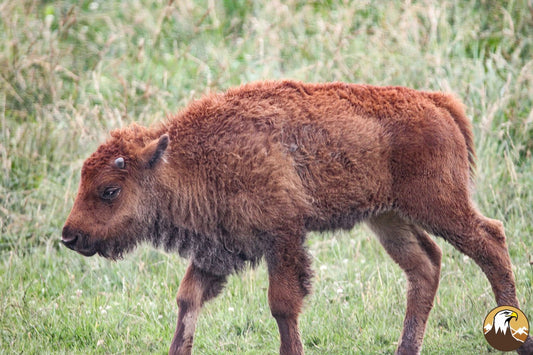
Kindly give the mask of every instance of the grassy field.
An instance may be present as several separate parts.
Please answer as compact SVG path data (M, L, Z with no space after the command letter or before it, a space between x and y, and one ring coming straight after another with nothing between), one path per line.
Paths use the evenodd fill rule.
M252 80L290 78L306 81L339 81L408 86L420 89L454 91L466 104L474 125L478 157L476 201L485 215L504 220L522 309L533 319L533 3L527 0L405 1L297 1L208 0L60 1L3 0L0 9L0 353L161 354L167 351L177 318L174 298L187 261L147 246L116 263L95 257L87 259L59 245L61 228L72 205L83 161L105 138L108 131L136 121L145 124L156 122L208 91L220 90ZM315 268L314 292L307 300L300 326L307 354L388 354L394 351L401 330L405 301L405 281L403 275L364 226L347 233L313 234L307 240ZM423 354L480 354L493 352L481 333L483 318L495 305L489 283L475 264L441 240L437 240L444 252L440 289L426 331ZM279 345L277 328L267 306L267 274L264 265L231 278L222 296L206 305L200 317L195 342L197 354L275 354Z

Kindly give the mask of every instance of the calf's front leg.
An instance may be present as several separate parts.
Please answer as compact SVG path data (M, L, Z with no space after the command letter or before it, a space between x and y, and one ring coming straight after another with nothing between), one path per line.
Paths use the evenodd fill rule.
M218 295L222 289L226 280L225 276L214 275L199 269L191 263L188 268L178 290L177 301L179 309L177 326L168 355L187 355L191 354L195 329L199 312L204 302Z
M277 240L273 253L267 256L267 260L269 275L269 286L268 295L269 305L273 316L276 320L278 325L280 336L280 355L303 355L304 352L298 327L298 317L301 310L304 297L310 292L310 279L312 274L309 257L300 242L303 238L294 238L291 240L289 235L286 239L282 237Z

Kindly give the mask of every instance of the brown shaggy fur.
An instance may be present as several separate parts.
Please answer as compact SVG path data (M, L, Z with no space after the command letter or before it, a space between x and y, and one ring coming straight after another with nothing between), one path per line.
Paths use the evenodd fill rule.
M439 282L441 251L426 232L443 237L459 250L474 259L488 277L499 305L519 306L502 224L481 215L472 205L469 187L474 158L471 128L461 104L449 94L421 92L401 87L379 87L338 83L312 84L285 81L255 83L204 97L158 127L148 129L135 125L111 133L111 138L84 163L78 195L63 231L63 243L84 255L99 254L114 260L143 240L176 251L191 261L178 293L179 316L170 354L187 354L191 352L197 316L202 304L222 291L227 276L265 258L269 273L269 305L279 327L282 354L303 354L298 327L298 318L304 297L310 292L311 262L304 246L306 232L315 230L350 229L358 222L366 220L390 255L406 273L408 284L406 316L397 354L415 354L420 352L426 323ZM529 354L533 353L533 343L530 337L520 351Z

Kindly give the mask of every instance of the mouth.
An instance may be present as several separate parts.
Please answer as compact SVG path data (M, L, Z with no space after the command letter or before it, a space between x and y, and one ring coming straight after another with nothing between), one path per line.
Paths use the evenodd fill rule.
M78 239L79 237L80 236L76 235L71 238L63 239L61 241L66 247L72 250L77 252L82 255L88 257L93 256L97 252L95 248L93 247L83 246L81 247L77 245Z
M90 257L96 254L96 250L89 250L85 249L87 250L77 250L75 251L82 255L86 257Z
M64 246L86 257L90 257L96 254L108 259L115 260L122 259L123 254L133 248L135 244L131 239L120 235L113 238L103 238L103 236L91 235L85 232L66 225L63 230L61 241Z

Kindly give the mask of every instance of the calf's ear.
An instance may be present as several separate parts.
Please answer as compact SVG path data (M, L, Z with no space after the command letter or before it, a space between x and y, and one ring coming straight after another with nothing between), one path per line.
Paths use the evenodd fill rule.
M163 134L160 138L155 140L151 142L146 146L143 149L141 153L141 157L145 164L145 168L152 168L156 166L159 162L168 146L169 142L169 137L167 134Z

